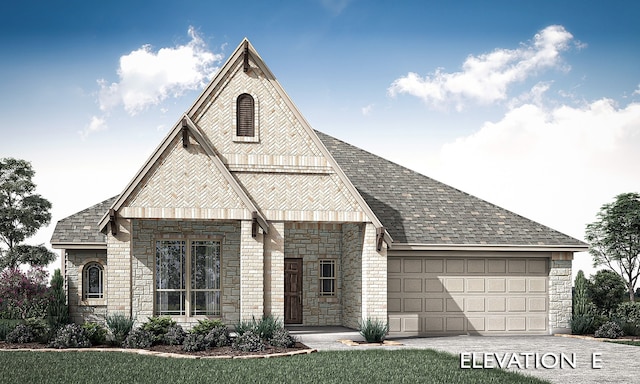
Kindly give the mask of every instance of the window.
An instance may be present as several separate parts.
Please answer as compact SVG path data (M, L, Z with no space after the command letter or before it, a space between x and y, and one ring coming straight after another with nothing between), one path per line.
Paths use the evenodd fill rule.
M156 241L156 315L220 315L220 241L192 241L170 240L168 241Z
M236 110L236 136L241 137L255 137L255 116L254 99L250 94L245 93L238 96L236 103L237 103Z
M91 262L84 267L83 274L83 299L103 299L103 269L102 265L96 262Z
M320 296L336 296L336 271L335 269L336 265L334 260L320 260L320 288L319 292Z

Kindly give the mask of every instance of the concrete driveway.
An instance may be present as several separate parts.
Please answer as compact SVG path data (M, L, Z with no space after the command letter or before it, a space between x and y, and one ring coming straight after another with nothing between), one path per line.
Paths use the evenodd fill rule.
M432 349L448 352L458 356L461 364L467 367L462 369L490 369L480 367L497 367L501 365L513 371L534 376L556 383L639 383L640 347L598 341L555 336L465 336L410 338L392 338L388 339L403 344L398 346L349 346L336 341L340 339L363 340L357 331L340 327L291 327L290 331L305 344L320 351L382 348L386 350L405 349Z

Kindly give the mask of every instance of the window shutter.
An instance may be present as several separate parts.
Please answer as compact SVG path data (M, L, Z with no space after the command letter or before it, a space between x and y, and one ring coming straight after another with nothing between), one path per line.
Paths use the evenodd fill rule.
M255 133L254 98L248 94L243 94L237 97L237 115L236 136L254 137Z

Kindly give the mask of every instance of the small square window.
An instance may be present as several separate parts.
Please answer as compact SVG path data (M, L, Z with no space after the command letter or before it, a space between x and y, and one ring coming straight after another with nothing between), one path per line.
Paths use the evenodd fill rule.
M336 267L335 260L321 260L319 265L320 269L320 280L319 295L324 297L331 296L336 296Z

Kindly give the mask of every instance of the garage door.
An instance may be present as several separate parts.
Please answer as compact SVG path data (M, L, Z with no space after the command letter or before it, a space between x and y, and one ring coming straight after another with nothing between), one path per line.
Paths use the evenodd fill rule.
M437 257L388 257L388 308L390 331L411 334L431 335L458 334L548 334L548 258L473 257L461 258Z

